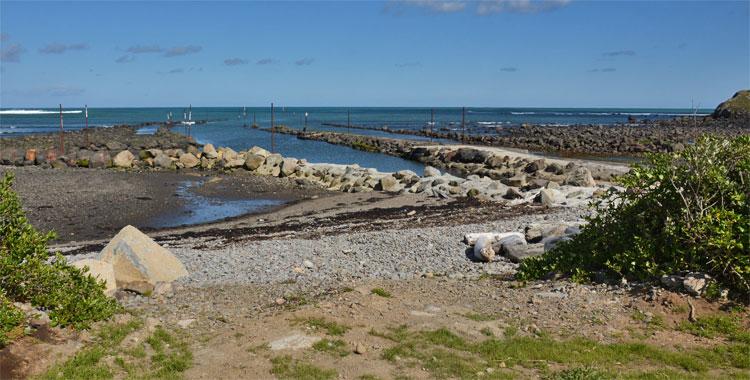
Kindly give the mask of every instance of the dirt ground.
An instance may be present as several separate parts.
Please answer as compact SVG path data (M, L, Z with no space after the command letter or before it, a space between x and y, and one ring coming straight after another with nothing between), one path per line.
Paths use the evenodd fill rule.
M723 343L719 338L699 338L676 328L689 317L687 296L663 291L654 294L647 289L579 285L562 281L537 283L522 287L508 279L486 278L475 281L459 281L446 278L425 278L411 281L383 281L352 283L329 289L301 289L292 283L269 286L246 286L211 288L176 288L173 296L144 299L131 312L153 325L161 325L185 337L193 353L193 365L183 374L186 379L274 379L274 361L280 358L326 370L335 370L337 378L404 378L423 379L441 377L404 357L388 358L388 351L398 344L384 336L395 329L415 332L445 329L471 342L511 334L522 337L550 336L555 339L585 338L602 344L632 342L673 350L701 349ZM92 341L91 334L56 329L36 337L27 337L0 352L4 378L23 378L39 373ZM496 364L490 368L511 377L532 378L543 376L545 367ZM693 299L698 317L723 313L728 305ZM313 344L322 340L336 343L330 351ZM136 332L123 341L128 342L142 340L143 332ZM638 317L643 315L659 321L658 325ZM636 369L624 362L621 369L631 371ZM380 296L373 289L386 290Z

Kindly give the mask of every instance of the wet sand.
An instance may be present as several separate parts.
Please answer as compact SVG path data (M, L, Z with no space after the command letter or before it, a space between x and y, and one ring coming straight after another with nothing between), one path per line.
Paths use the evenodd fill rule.
M20 167L0 166L0 176L9 171L15 173L14 187L20 196L27 215L33 225L42 231L55 230L58 236L54 243L108 239L126 225L133 225L145 231L155 231L158 221L166 216L175 217L192 213L191 201L196 200L184 192L185 184L192 184L186 191L199 196L197 200L224 203L228 201L271 200L284 204L296 202L309 197L324 195L325 190L299 185L292 181L284 179L237 174L208 174L197 172L132 172L92 169L72 169L54 170L37 167ZM284 206L270 206L257 212L264 212ZM228 219L241 217L237 215Z

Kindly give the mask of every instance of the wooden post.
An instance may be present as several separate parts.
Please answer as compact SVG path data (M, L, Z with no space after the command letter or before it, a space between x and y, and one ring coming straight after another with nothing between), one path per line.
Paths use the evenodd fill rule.
M65 154L64 143L64 136L63 115L62 106L60 103L59 107L60 115L60 148L59 146L61 156Z
M87 149L89 145L88 125L88 112L87 105L85 105L85 129L84 133L85 139L85 145Z
M462 141L465 141L466 137L466 133L465 116L465 107L462 107L462 117L461 121L462 133Z
M275 154L275 143L274 139L275 135L275 130L274 109L274 105L272 101L271 106L271 152Z
M430 140L432 143L433 136L434 118L434 108L431 108L431 113L430 132Z

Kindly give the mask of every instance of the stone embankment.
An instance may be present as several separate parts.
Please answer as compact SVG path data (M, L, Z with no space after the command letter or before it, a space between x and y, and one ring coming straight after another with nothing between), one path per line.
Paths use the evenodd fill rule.
M629 123L613 125L594 125L590 124L570 125L536 125L532 124L488 126L470 124L468 128L470 133L465 135L459 130L457 125L430 130L426 129L396 129L385 126L349 126L348 129L374 130L401 135L411 135L459 141L463 143L500 147L512 147L549 152L561 155L579 156L584 155L611 156L627 156L638 157L646 153L679 151L702 135L709 134L731 137L750 133L750 117L739 112L738 116L728 118L698 117L683 117L666 120L638 120L634 118ZM334 127L345 127L335 124L325 124Z
M152 125L162 125L161 123L144 123L137 125L124 125L107 128L91 128L87 130L70 131L63 134L63 153L61 150L59 134L38 134L0 139L0 164L4 165L27 166L36 165L58 167L81 167L104 168L113 166L115 157L127 150L133 156L155 158L149 151L157 150L162 151L177 150L198 152L199 145L191 138L171 131L163 125L153 134L136 134L139 128Z
M499 179L472 174L464 178L440 171L432 167L427 167L422 175L406 170L390 173L383 173L371 168L362 168L357 165L344 165L313 163L272 153L259 147L237 152L230 148L223 147L217 148L207 143L200 152L166 151L150 150L147 157L138 159L124 151L115 157L115 166L124 168L133 167L153 167L161 169L242 170L258 175L292 178L302 184L309 182L333 191L356 192L383 191L393 193L413 193L442 198L471 197L483 200L503 200L515 204L530 202L551 206L579 204L604 191L593 178L588 168L572 163L549 175L549 179L527 177L533 174L528 165L535 165L543 170L546 166L523 155L503 157L497 160L505 162L506 169ZM490 155L488 159L494 159L495 155ZM467 150L474 148L457 148Z
M491 147L460 145L451 145L427 144L423 141L414 141L373 136L355 135L330 132L306 132L282 126L275 129L276 132L295 135L299 138L327 142L332 144L348 146L356 149L387 154L423 163L446 170L460 176L479 175L519 186L523 186L534 180L549 181L564 183L568 174L580 167L586 167L591 173L594 180L610 181L616 176L627 171L625 166L578 160L567 160L544 158L523 152Z

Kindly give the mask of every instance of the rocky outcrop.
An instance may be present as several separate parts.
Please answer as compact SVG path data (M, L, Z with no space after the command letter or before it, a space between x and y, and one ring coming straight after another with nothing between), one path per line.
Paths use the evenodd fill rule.
M133 226L126 226L111 240L99 254L97 258L102 261L112 265L117 288L134 291L143 294L151 293L159 282L170 282L187 275L187 271L181 261L166 249L162 247Z
M750 120L750 90L741 90L736 92L732 98L723 102L717 106L712 115L715 118L722 118L743 119Z

